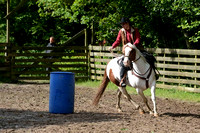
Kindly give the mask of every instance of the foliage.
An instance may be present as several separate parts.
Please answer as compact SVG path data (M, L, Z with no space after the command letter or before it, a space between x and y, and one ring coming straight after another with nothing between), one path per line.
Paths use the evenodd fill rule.
M179 19L179 23L178 27L188 32L191 34L189 38L190 42L198 42L198 41L200 38L200 7L200 3L196 0L189 1L187 0L182 0L180 1L175 1L172 6L172 9L174 13L174 17L175 15L179 15L177 13L182 16L184 16Z
M169 21L169 26L176 26L182 35L186 42L186 44L188 48L199 47L200 29L200 4L197 0L180 0L176 1L164 0L150 0L147 8L154 16L158 16L159 13L163 22L165 22ZM172 27L167 27L170 28L174 28Z
M49 15L50 13L46 12L44 16L42 11L44 7L39 5L36 0L30 0L32 1L27 1L23 7L21 8L15 13L10 18L11 28L10 26L11 32L11 43L21 46L25 45L30 46L36 46L40 45L45 46L49 42L49 38L50 36L54 36L55 37L58 44L62 44L68 40L72 35L80 31L80 29L76 30L74 30L74 26L73 26L63 19L61 19L55 16ZM1 3L0 4L1 5L0 7L3 12L0 13L0 34L1 32L0 38L0 42L6 42L6 22L4 16L6 16L6 1L5 1ZM20 0L13 0L12 2L11 0L11 5L10 10L12 11L20 2ZM75 32L70 32L70 31L74 31ZM80 24L75 24L78 25Z
M200 3L196 0L147 0L106 0L30 0L19 10L12 16L11 21L12 26L11 35L12 42L18 45L46 45L49 36L55 36L59 44L63 44L69 38L81 30L86 27L90 28L94 25L95 34L97 42L106 39L107 45L111 45L115 40L121 26L118 23L122 17L129 17L135 27L139 28L142 40L145 47L157 47L180 48L199 48L200 30ZM4 16L6 15L6 0L2 0L0 3L0 8L2 12L0 14L0 41L5 43L6 25ZM20 0L11 0L11 10L15 8L19 4Z
M6 15L5 11L6 13L6 7L5 0L1 1L0 2L0 11L1 9L0 16L0 42L6 42L6 21L2 18Z
M142 37L143 43L146 47L167 47L174 48L172 47L181 48L197 48L199 43L200 34L199 27L199 4L197 1L189 0L174 1L166 0L135 0L134 2L131 0L124 1L120 0L74 0L73 4L67 4L67 2L62 0L54 1L54 4L45 0L39 0L39 4L46 2L45 9L44 7L45 12L51 9L51 15L58 17L62 19L66 19L70 22L85 24L90 28L94 24L96 38L99 41L107 40L107 45L110 45L114 42L120 26L118 23L123 16L129 17L132 22L134 26L139 28ZM58 5L54 6L55 2Z

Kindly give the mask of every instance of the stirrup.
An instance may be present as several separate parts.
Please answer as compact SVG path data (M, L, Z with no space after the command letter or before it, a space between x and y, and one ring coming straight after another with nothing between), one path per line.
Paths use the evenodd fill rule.
M126 85L123 81L120 85L122 87L126 87Z

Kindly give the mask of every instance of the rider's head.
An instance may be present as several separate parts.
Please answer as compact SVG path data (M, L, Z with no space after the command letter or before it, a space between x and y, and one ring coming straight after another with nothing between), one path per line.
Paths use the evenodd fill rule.
M131 27L130 20L127 18L123 17L120 22L121 25L124 29L129 30Z
M52 35L50 38L50 43L55 43L55 39Z

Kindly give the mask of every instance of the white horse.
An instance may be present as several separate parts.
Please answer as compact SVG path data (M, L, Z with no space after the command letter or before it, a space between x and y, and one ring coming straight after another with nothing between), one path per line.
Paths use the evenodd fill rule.
M125 54L124 57L124 62L123 62L125 66L131 66L132 64L132 69L127 72L127 75L126 84L132 87L136 88L137 93L141 96L149 111L149 113L155 115L153 116L158 116L156 105L155 97L156 81L155 72L153 71L151 66L146 62L146 60L141 53L136 47L137 46L130 44L132 43L127 43L124 47ZM126 89L126 87L120 87L119 82L120 84L120 71L119 58L113 58L107 65L105 70L104 77L93 102L94 105L97 105L101 97L109 82L110 81L114 83L114 84L118 86L118 90L117 93L118 97L117 106L116 106L119 112L121 112L120 101L121 94L122 94L139 110L140 114L143 114L144 112L142 108L132 100ZM153 104L153 112L151 109L148 104L147 98L144 95L143 91L147 89L150 88L151 90L151 97Z

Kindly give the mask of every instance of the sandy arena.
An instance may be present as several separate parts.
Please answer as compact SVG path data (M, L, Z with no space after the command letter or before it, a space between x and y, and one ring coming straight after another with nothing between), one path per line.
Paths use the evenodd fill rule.
M121 101L123 113L118 113L116 107L116 91L106 90L102 98L98 107L95 107L91 105L93 99L96 92L97 88L85 88L76 86L75 91L75 97L74 114L53 114L49 113L49 84L0 84L0 133L23 133L21 132L29 133L77 133L119 133L123 132L128 133L200 133L200 103L194 103L178 101L167 99L163 99L157 98L157 106L160 117L154 117L147 113L140 115L127 100L123 97ZM134 100L142 106L144 105L140 96L136 95L131 95ZM151 107L153 106L149 96L148 99ZM145 106L143 110L147 110Z

